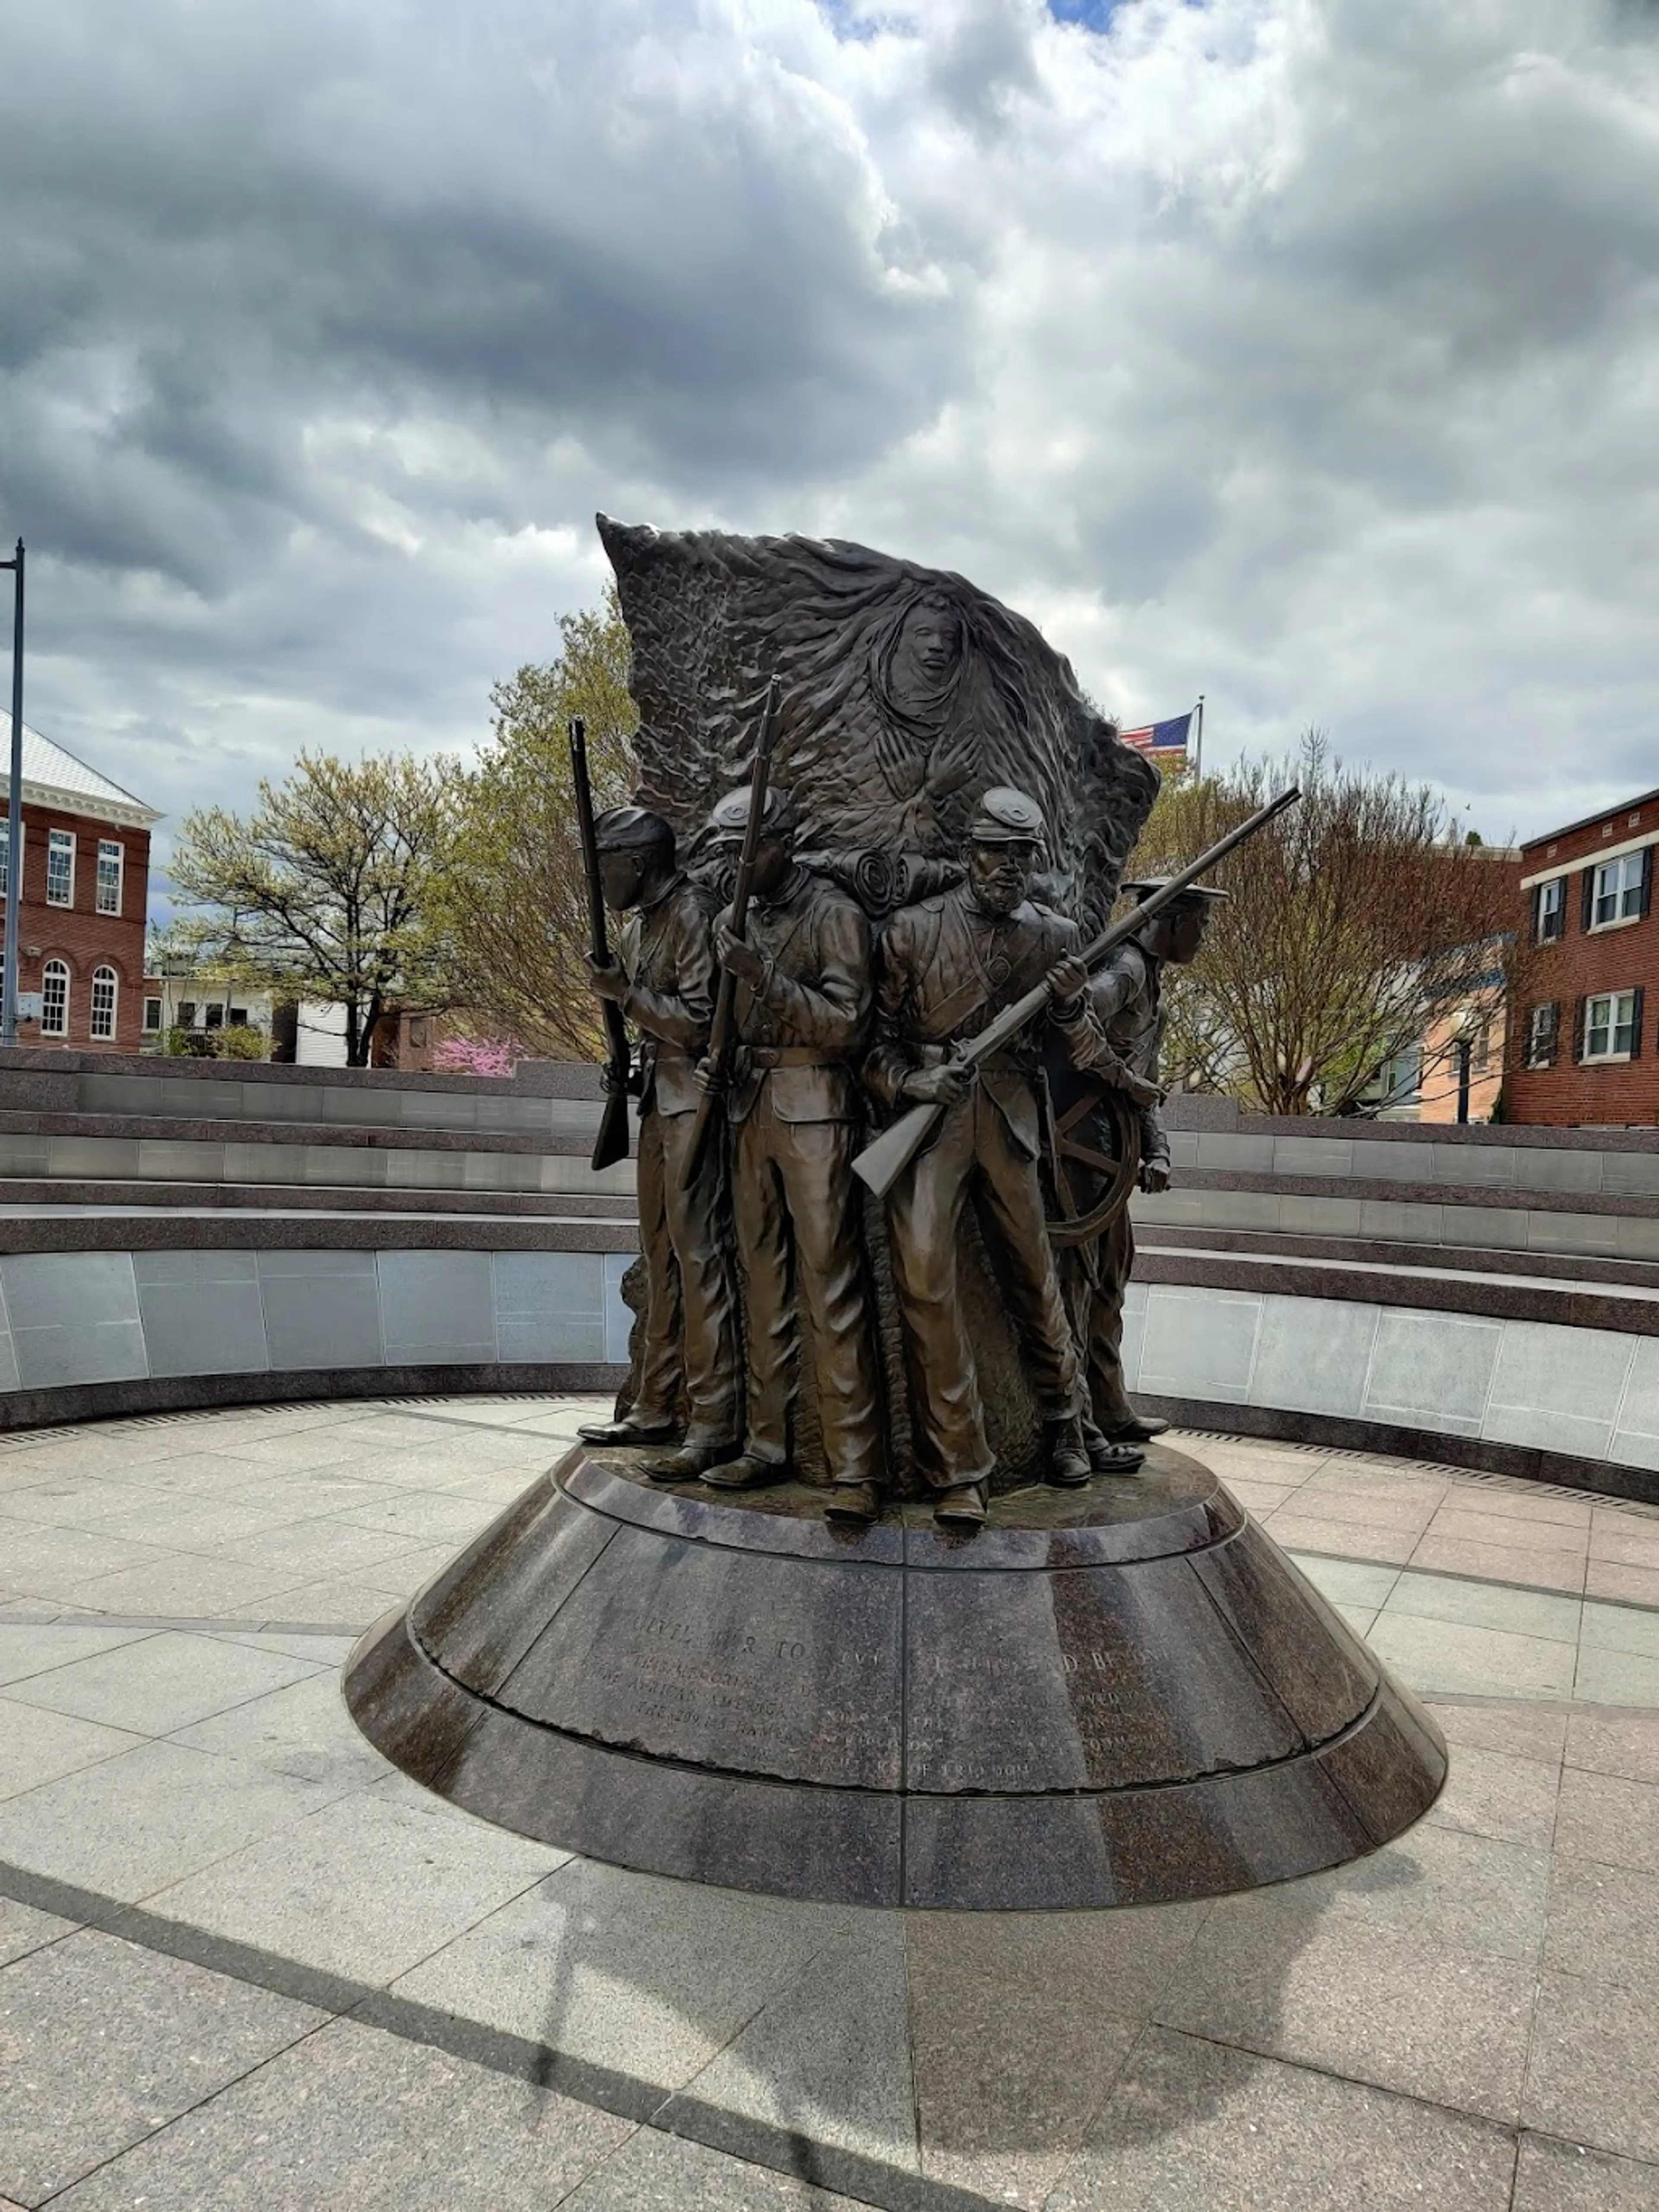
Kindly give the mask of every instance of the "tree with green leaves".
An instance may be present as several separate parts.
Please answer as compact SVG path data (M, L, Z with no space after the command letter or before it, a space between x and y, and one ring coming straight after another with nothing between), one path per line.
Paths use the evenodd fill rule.
M1471 1013L1489 1021L1502 1014L1516 899L1514 862L1504 850L1472 842L1433 789L1340 763L1321 732L1310 731L1289 759L1245 761L1218 775L1166 783L1131 862L1133 874L1172 872L1293 781L1304 796L1228 858L1212 878L1230 897L1214 914L1201 953L1190 968L1165 971L1164 1079L1188 1089L1229 1091L1272 1115L1364 1114L1378 1109L1380 1071L1421 1047L1427 1030Z
M451 828L456 770L447 759L386 755L353 763L302 751L286 781L260 782L257 808L246 818L216 807L191 812L168 869L185 913L171 933L179 951L244 982L344 1007L348 1065L368 1066L379 1023L404 1006L442 1004L441 971L432 925L434 871Z
M599 606L560 618L561 650L548 664L526 665L492 690L493 734L476 768L458 776L452 830L438 874L433 909L451 1004L465 1009L481 1035L513 1038L534 1056L589 1058L600 1048L596 1006L587 981L586 892L575 827L566 722L583 718L596 810L626 801L635 777L632 739L639 717L628 688L631 647L613 585Z

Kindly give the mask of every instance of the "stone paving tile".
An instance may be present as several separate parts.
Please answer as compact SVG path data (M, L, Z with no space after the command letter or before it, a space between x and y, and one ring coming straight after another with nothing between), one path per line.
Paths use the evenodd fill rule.
M459 1498L441 1492L396 1498L382 1505L355 1506L339 1516L346 1524L400 1534L409 1547L447 1540L453 1546L465 1540L491 1516L476 1500Z
M1561 1771L1559 1760L1539 1759L1460 1744L1455 1748L1446 1787L1426 1818L1433 1823L1544 1851L1550 1850L1555 1832Z
M1654 2094L1656 2051L1659 2051L1659 1992L1651 1986L1623 1986L1572 1972L1547 1971L1540 1979L1522 2113L1524 2124L1575 2142L1638 2159L1659 2161L1659 2100Z
M1396 1567L1366 1564L1293 1552L1290 1554L1306 1577L1334 1603L1353 1605L1375 1611L1383 1604L1398 1582L1400 1571Z
M1239 1503L1260 1519L1297 1494L1293 1486L1237 1476L1229 1476L1226 1480L1227 1488Z
M1254 1894L1267 1905L1302 1916L1311 1897L1328 1920L1417 1946L1431 1958L1449 1950L1535 1963L1543 1942L1551 1863L1547 1853L1425 1822L1385 1849L1326 1874Z
M1516 2154L1508 2130L1383 2092L1169 2032L1154 2029L1144 2040L1110 2096L1087 2142L1048 2200L1048 2212L1331 2212L1334 2175L1344 2176L1343 2201L1363 2202L1366 2212L1415 2212L1428 2203L1441 2212L1506 2212Z
M227 1497L234 1485L246 1479L247 1467L222 1449L181 1452L178 1456L147 1463L143 1471L143 1484L149 1493L156 1495L185 1496L202 1493Z
M0 1967L73 1933L77 1923L0 1896Z
M1464 1492L1447 1499L1434 1516L1429 1533L1449 1540L1490 1542L1520 1551L1538 1550L1584 1555L1590 1547L1588 1526L1494 1513L1466 1503Z
M1484 1699L1474 1703L1429 1701L1431 1712L1451 1746L1508 1753L1522 1759L1559 1764L1565 1750L1570 1717L1567 1710L1534 1702Z
M0 1801L14 1799L39 1787L140 1746L144 1740L140 1735L62 1716L0 1697Z
M1374 1650L1419 1691L1566 1698L1572 1692L1577 1649L1573 1644L1383 1610L1369 1637Z
M1045 1916L929 1914L913 1917L908 1928L913 2060L923 2171L929 2178L1008 2203L1039 2205L1081 2142L1158 1996L1197 1944L1213 1908L1201 1905L1110 1913Z
M0 1858L131 1903L329 1804L331 1788L163 1741L143 1744L0 1802ZM58 1730L87 1725L51 1717Z
M1436 1516L1434 1494L1424 1497L1393 1491L1366 1492L1322 1483L1304 1486L1297 1494L1293 1514L1297 1517L1330 1518L1364 1526L1425 1533Z
M1583 1641L1592 1647L1627 1652L1659 1658L1659 1613L1646 1613L1627 1605L1607 1604L1587 1601L1583 1605L1581 1634Z
M291 1586L325 1578L346 1578L362 1572L408 1549L406 1539L397 1533L355 1527L337 1518L308 1516L258 1532L228 1539L207 1555L272 1569L286 1575Z
M568 2202L568 2192L633 2132L632 2124L535 2087L348 2021L337 2021L321 2029L54 2201L59 2212L533 2212Z
M1408 1557L1413 1569L1534 1586L1571 1595L1580 1595L1584 1588L1586 1565L1583 1552L1514 1546L1430 1532L1417 1543Z
M323 1580L282 1590L279 1605L270 1607L270 1616L289 1622L314 1622L331 1629L348 1628L356 1632L367 1628L392 1609L398 1598L408 1595L408 1589L392 1592L362 1582Z
M310 1673L285 1686L173 1733L173 1740L192 1747L228 1755L260 1766L352 1790L376 1782L390 1771L388 1763L356 1728L344 1705L337 1674L331 1668Z
M136 1501L159 1506L178 1501L171 1493L159 1489L137 1489L91 1476L62 1480L40 1480L27 1486L15 1485L0 1492L0 1527L9 1522L69 1528L94 1529L128 1513ZM109 1532L121 1535L128 1532L117 1528Z
M0 2189L32 2204L67 2186L319 2026L325 2016L305 2006L92 1930L82 1930L0 1971Z
M75 1661L137 1642L152 1632L144 1629L50 1625L35 1626L0 1624L0 1686L19 1683Z
M1659 1571L1659 1527L1607 1511L1598 1511L1595 1516L1589 1543L1590 1555L1599 1559Z
M11 1685L7 1696L23 1703L154 1736L166 1735L301 1679L313 1672L319 1662L228 1644L210 1636L164 1632L66 1663Z
M1389 1613L1497 1629L1567 1643L1576 1642L1580 1632L1582 1601L1574 1597L1429 1575L1410 1569L1400 1576L1383 1608Z
M380 1589L392 1597L405 1596L453 1562L458 1544L469 1539L465 1535L448 1543L402 1550L362 1573L360 1579L365 1586ZM493 1515L487 1509L478 1517L475 1531L487 1526Z
M1512 2212L1659 2212L1659 2167L1589 2150L1577 2143L1528 2133L1521 2141Z
M19 1595L74 1603L93 1579L124 1571L170 1564L167 1554L157 1547L100 1536L93 1531L38 1528L6 1538L4 1570L7 1587Z
M361 1468L380 1455L356 1431L356 1425L349 1420L334 1424L326 1419L300 1431L266 1434L238 1440L234 1455L252 1467L298 1472L352 1462Z
M328 1668L340 1668L349 1656L356 1640L351 1635L331 1635L316 1632L244 1631L226 1629L210 1632L219 1640L298 1658L306 1658Z
M1593 1509L1592 1500L1559 1497L1540 1491L1511 1491L1497 1484L1471 1483L1457 1486L1448 1496L1468 1500L1472 1510L1478 1500L1479 1510L1488 1516L1558 1524L1576 1528L1589 1528Z
M642 2128L561 2203L560 2212L863 2212L863 2204L809 2183L737 2160L695 2142Z
M157 1546L170 1551L216 1553L240 1537L246 1538L283 1526L295 1516L290 1512L194 1493L179 1496L145 1497L144 1500L98 1524L100 1533Z
M1568 1768L1564 1771L1554 1848L1568 1861L1589 1860L1659 1877L1659 1785Z
M1415 1532L1314 1516L1302 1511L1300 1499L1292 1502L1296 1510L1283 1506L1264 1518L1263 1524L1277 1543L1291 1551L1305 1550L1404 1566L1420 1542Z
M810 2139L913 2172L920 2170L903 1926L897 1914L870 1914L844 1938L813 1959L806 1973L777 1990L718 2055L686 2084L684 2095ZM672 2105L661 2124L675 2124Z
M152 1910L307 1965L377 1984L389 1981L454 1940L561 1863L564 1855L459 1813L428 1793L386 1796L376 1787L342 1795L339 1783L311 1784L228 1759L217 1763L291 1790L317 1791L323 1802L305 1808L313 1817L264 1823L261 1831L196 1862L203 1869L145 1893Z
M209 1559L185 1552L159 1556L151 1563L69 1585L63 1593L75 1607L125 1615L146 1615L158 1618L204 1617L217 1614L243 1617L256 1607L262 1610L296 1578L279 1568L251 1566L227 1559Z
M1571 1766L1659 1785L1659 1714L1605 1712L1575 1711L1567 1721L1565 1760Z
M1438 1946L1430 1960L1420 1942L1322 1915L1316 1898L1301 1909L1277 1896L1269 1903L1253 1898L1226 1900L1154 2015L1160 2025L1512 2124L1518 2117L1535 1984L1534 1964Z
M846 1916L822 1908L785 1906L767 1899L681 1884L572 1858L560 1871L473 1926L397 1981L395 1992L669 2088L679 2088L716 2056L774 1993L793 1979L846 1925Z
M1584 1645L1579 1650L1574 1690L1575 1698L1586 1702L1626 1705L1659 1705L1659 1659Z
M1659 1569L1613 1563L1591 1557L1587 1566L1585 1589L1588 1597L1624 1601L1629 1603L1659 1608Z
M1607 1983L1659 1987L1659 1875L1591 1862L1577 1863L1561 1855L1556 1859L1551 1888L1545 1964L1551 1968Z

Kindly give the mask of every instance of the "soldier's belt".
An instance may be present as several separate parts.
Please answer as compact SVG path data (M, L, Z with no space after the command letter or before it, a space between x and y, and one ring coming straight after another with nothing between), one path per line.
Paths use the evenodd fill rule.
M743 1049L749 1064L753 1069L763 1071L775 1068L803 1066L840 1067L844 1065L843 1056L810 1048L774 1048L760 1046L744 1046Z

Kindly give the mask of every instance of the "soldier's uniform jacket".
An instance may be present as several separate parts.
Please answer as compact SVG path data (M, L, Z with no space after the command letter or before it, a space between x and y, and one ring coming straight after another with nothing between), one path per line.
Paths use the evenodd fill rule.
M701 1095L695 1079L695 1066L707 1048L718 975L711 927L716 901L682 872L653 903L629 915L618 937L617 957L630 981L622 1010L641 1031L641 1113L684 1114L695 1110Z
M836 884L799 867L775 901L751 900L747 916L745 940L766 963L766 976L757 990L739 979L735 996L736 1052L726 1114L734 1125L747 1120L765 1085L770 1108L781 1121L803 1123L846 1121L856 1117L860 1103L848 1062L855 1062L866 1038L872 1000L870 926L861 907Z
M866 1080L873 1096L889 1109L899 1106L906 1078L917 1068L941 1062L953 1043L978 1036L1005 1007L1041 982L1054 964L1079 948L1076 924L1035 902L1024 902L1006 918L985 914L961 886L896 911L888 923L881 947L876 1042L865 1066ZM999 1108L1019 1150L1034 1159L1039 1152L1042 1021L1038 1019L979 1066L979 1085ZM1073 1019L1060 1024L1068 1042L1081 1019L1081 1007Z
M1133 939L1120 944L1103 967L1091 978L1085 1000L1085 1016L1073 1045L1072 1063L1081 1068L1103 1064L1111 1055L1148 1080L1158 1081L1160 1049L1165 1019L1161 1004L1160 967ZM1155 1105L1140 1109L1142 1160L1169 1159L1170 1146L1159 1109Z

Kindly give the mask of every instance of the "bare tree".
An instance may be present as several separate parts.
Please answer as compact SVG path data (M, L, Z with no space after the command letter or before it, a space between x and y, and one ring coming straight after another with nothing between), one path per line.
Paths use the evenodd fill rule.
M584 718L597 808L624 802L635 777L630 739L639 719L629 690L629 641L612 586L599 607L561 618L562 651L550 664L525 665L491 692L495 732L476 769L459 777L453 830L443 860L434 904L449 1000L468 1013L480 1034L511 1038L536 1056L588 1058L599 1049L599 1032L583 955L586 942L586 894L575 829L566 725L573 714Z
M1427 1026L1473 1003L1502 1002L1506 937L1514 927L1514 867L1503 851L1467 843L1444 804L1429 787L1343 766L1319 731L1310 731L1290 759L1247 761L1221 775L1166 786L1133 860L1135 873L1167 872L1198 853L1292 780L1303 785L1304 799L1224 862L1214 881L1231 896L1216 914L1200 957L1187 972L1170 971L1165 1072L1188 1087L1229 1090L1275 1115L1374 1113L1380 1070L1421 1043Z

